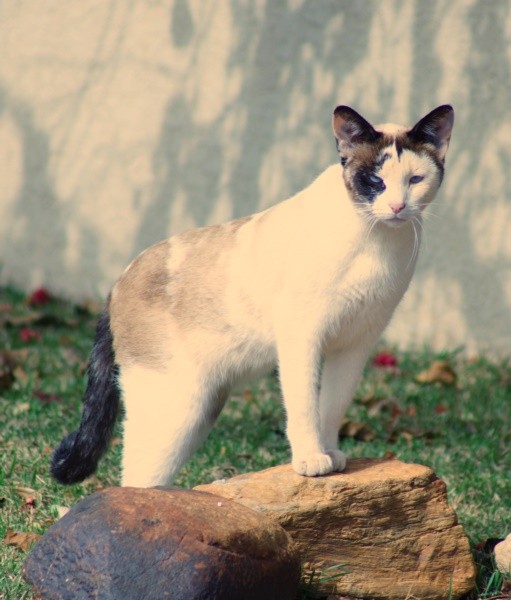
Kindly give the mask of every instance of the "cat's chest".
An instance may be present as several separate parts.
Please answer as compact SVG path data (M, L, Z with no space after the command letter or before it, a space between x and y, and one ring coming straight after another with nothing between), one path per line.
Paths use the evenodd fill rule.
M333 336L351 336L366 330L379 329L385 325L407 288L411 278L411 271L395 261L370 253L362 253L354 259L350 265L339 269L333 278L328 290L327 298L328 306L326 311L328 323L327 328L332 332Z
M339 273L335 274L329 292L331 299L338 310L351 311L360 311L369 305L386 300L387 296L392 296L395 285L396 274L390 265L371 255L361 255L348 267L339 269Z

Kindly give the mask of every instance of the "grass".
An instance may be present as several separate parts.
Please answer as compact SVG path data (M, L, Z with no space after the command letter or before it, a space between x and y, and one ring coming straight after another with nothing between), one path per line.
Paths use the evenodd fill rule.
M316 569L308 570L306 569L302 571L299 594L300 600L314 600L319 597L319 586L333 583L341 578L350 571L347 564L342 563L328 567L321 571L317 571Z
M504 538L511 530L511 361L481 357L469 359L461 352L403 352L391 349L399 366L382 368L369 365L348 416L350 421L345 430L357 436L344 438L341 444L350 456L395 456L401 460L430 465L447 484L449 499L473 545L476 559L481 565L477 598L497 597L503 585L508 585L492 566L487 553L475 546L489 538ZM48 468L51 452L62 437L77 426L80 416L86 360L92 343L97 313L55 299L38 307L28 305L25 295L8 288L0 288L0 599L29 599L34 597L20 575L29 533L42 534L58 519L63 507L70 507L87 494L119 483L119 465L122 442L120 428L96 475L80 485L61 487L49 479ZM235 393L206 443L181 472L175 484L187 487L289 461L284 415L279 398L278 380L273 374ZM455 384L417 383L416 376L429 368L434 360L444 360L457 377Z

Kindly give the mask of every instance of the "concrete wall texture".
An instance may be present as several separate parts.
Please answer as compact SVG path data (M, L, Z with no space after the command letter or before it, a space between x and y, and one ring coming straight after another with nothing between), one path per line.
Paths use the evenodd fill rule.
M0 281L28 288L42 283L55 293L74 298L103 297L127 264L143 247L189 227L218 222L260 210L296 192L337 159L329 123L336 104L349 104L373 122L413 123L436 105L448 102L456 107L456 125L448 159L446 180L426 222L425 241L415 279L388 332L388 337L404 346L428 344L450 348L461 346L511 353L511 2L505 0L70 0L4 1L0 6Z

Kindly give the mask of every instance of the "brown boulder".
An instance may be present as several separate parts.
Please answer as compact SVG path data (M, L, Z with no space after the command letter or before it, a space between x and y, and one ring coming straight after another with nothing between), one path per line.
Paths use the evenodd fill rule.
M474 587L475 570L467 538L454 513L447 503L445 484L427 467L393 460L355 459L349 461L345 472L315 478L305 478L295 474L289 464L196 487L236 501L265 514L285 529L297 544L308 567L318 574L335 574L335 566L340 565L338 572L349 571L327 582L316 577L321 594L341 594L359 598L384 598L389 600L458 598Z
M505 539L496 545L494 550L495 556L495 562L498 569L501 573L507 576L511 574L511 533Z
M51 528L31 552L24 565L24 575L43 600L88 600L95 597L104 600L160 600L167 597L176 600L208 599L229 600L236 598L259 600L263 598L278 600L295 598L300 576L300 563L289 537L282 528L262 515L236 503L205 493L191 490L163 489L111 488L92 495L77 504Z

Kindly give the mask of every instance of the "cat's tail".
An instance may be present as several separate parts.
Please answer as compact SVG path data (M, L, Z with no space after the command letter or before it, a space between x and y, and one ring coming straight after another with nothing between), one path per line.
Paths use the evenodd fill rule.
M65 484L81 482L95 471L99 460L106 450L119 412L119 391L117 385L117 368L114 357L112 334L110 328L108 304L98 322L93 348L89 358L87 371L88 375L88 382L84 398L83 414L79 428L63 439L53 455L51 465L51 473L58 482Z

